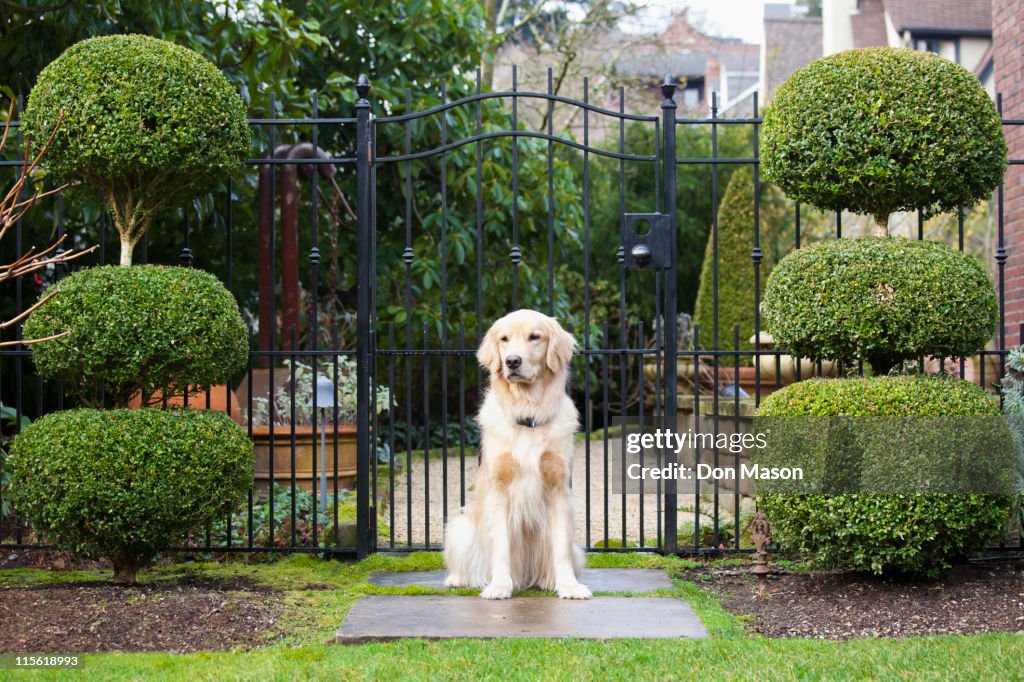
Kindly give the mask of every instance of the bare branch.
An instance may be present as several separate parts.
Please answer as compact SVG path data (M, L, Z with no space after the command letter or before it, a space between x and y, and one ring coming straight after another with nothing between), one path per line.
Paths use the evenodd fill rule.
M22 345L28 346L61 338L70 334L70 330L57 334L42 338L25 340L26 339L0 342L0 347L8 347Z
M4 322L0 322L0 329L8 327L17 323L24 319L55 296L60 291L59 287L55 287L38 301L27 309L15 317Z

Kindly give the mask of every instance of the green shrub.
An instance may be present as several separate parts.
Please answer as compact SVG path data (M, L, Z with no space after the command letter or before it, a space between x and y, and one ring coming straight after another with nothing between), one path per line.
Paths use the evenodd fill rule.
M881 227L893 211L920 210L926 216L970 206L989 196L1002 180L1008 157L999 115L977 77L960 65L926 52L887 47L849 50L820 59L798 70L776 91L761 128L761 160L763 172L791 198L829 210L849 210L873 215Z
M734 349L734 326L739 323L740 351L749 351L755 347L749 340L754 333L755 317L754 274L752 260L754 225L754 177L752 168L744 167L734 171L721 202L718 215L718 304L720 348ZM763 254L760 269L760 286L762 295L769 274L777 261L778 234L787 217L778 191L768 183L760 183L760 244ZM694 321L700 325L702 346L711 347L714 334L714 253L713 234L709 233L701 273L695 308ZM741 357L742 364L751 364L751 357Z
M160 389L167 395L180 395L186 390L204 390L212 384L224 383L246 365L248 345L247 329L232 295L214 276L196 269L145 265L126 268L110 266L87 269L68 276L59 283L60 293L30 315L24 327L27 338L40 338L71 330L67 336L33 346L33 359L41 377L64 380L66 389L91 405L102 387L116 406L123 406L139 390L146 405Z
M237 510L251 487L254 463L252 446L245 431L224 414L202 410L94 410L85 408L52 413L31 424L15 439L8 460L12 473L10 489L16 511L45 533L47 539L81 554L107 556L114 562L116 580L132 582L138 569L143 567L161 550Z
M998 321L997 297L983 268L971 257L940 243L892 238L866 237L826 241L798 250L780 261L769 278L764 297L764 323L780 347L801 357L828 358L851 361L862 357L870 362L876 374L882 374L902 360L915 358L922 354L949 357L969 354L985 346L995 331Z
M157 210L182 204L224 179L229 172L240 167L251 141L243 101L220 71L197 53L173 43L141 35L117 35L87 39L72 46L40 73L21 122L37 147L48 138L62 110L65 116L44 160L45 168L63 182L86 182L101 191L110 209L122 241L121 265L131 264L131 252Z
M929 468L932 476L954 476L957 465L989 466L999 476L1013 476L1009 470L1013 457L1012 435L999 417L999 405L979 387L955 378L918 375L834 380L816 379L795 383L767 397L759 408L755 428L769 427L767 457L772 457L771 448L786 445L784 432L778 440L770 430L780 424L765 417L887 417L880 431L871 431L870 420L833 421L826 432L819 423L813 435L823 446L807 453L813 474L833 489L858 490L865 494L785 494L785 487L760 482L761 504L772 527L772 536L784 549L800 553L818 567L934 575L968 553L997 538L1005 526L1013 497L1006 494L869 494L909 482L892 480L906 474L909 461L914 476ZM934 462L927 451L922 451L920 439L934 436L913 431L911 417L945 417L957 417L951 424L976 424L975 439L957 434L953 427L939 428L938 435L955 439L944 451L956 453L945 462ZM957 452L957 437L975 448L969 452ZM986 426L992 434L977 433ZM962 418L970 416L978 418L976 422Z

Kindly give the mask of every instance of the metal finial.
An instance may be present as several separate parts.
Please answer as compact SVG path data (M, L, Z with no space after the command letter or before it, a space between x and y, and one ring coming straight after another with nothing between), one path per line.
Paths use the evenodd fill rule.
M356 86L356 90L360 100L366 100L370 90L371 85L366 75L364 74L360 74L357 80Z
M673 99L677 86L677 84L674 79L670 74L666 74L661 85L661 91L665 99Z

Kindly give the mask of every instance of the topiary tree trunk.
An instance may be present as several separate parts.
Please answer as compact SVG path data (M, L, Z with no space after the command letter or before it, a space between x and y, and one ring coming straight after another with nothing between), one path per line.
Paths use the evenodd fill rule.
M137 581L137 572L148 564L152 557L148 556L144 557L138 555L126 549L122 549L110 554L114 569L114 582L124 584L135 584Z
M111 209L114 225L120 235L120 266L127 267L132 264L134 248L141 239L150 221L146 216L142 202L134 201L130 192L119 191L104 191L106 200ZM150 206L150 211L156 206Z
M888 237L889 235L888 222L889 214L885 214L884 216L880 215L875 215L876 228L875 235L882 237Z

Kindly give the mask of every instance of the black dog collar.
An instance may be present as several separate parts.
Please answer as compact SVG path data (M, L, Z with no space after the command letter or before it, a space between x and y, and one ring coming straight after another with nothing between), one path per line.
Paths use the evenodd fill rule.
M525 419L521 418L516 420L518 425L530 428L535 428L541 425L541 423L538 423L535 418L531 417L532 418Z

